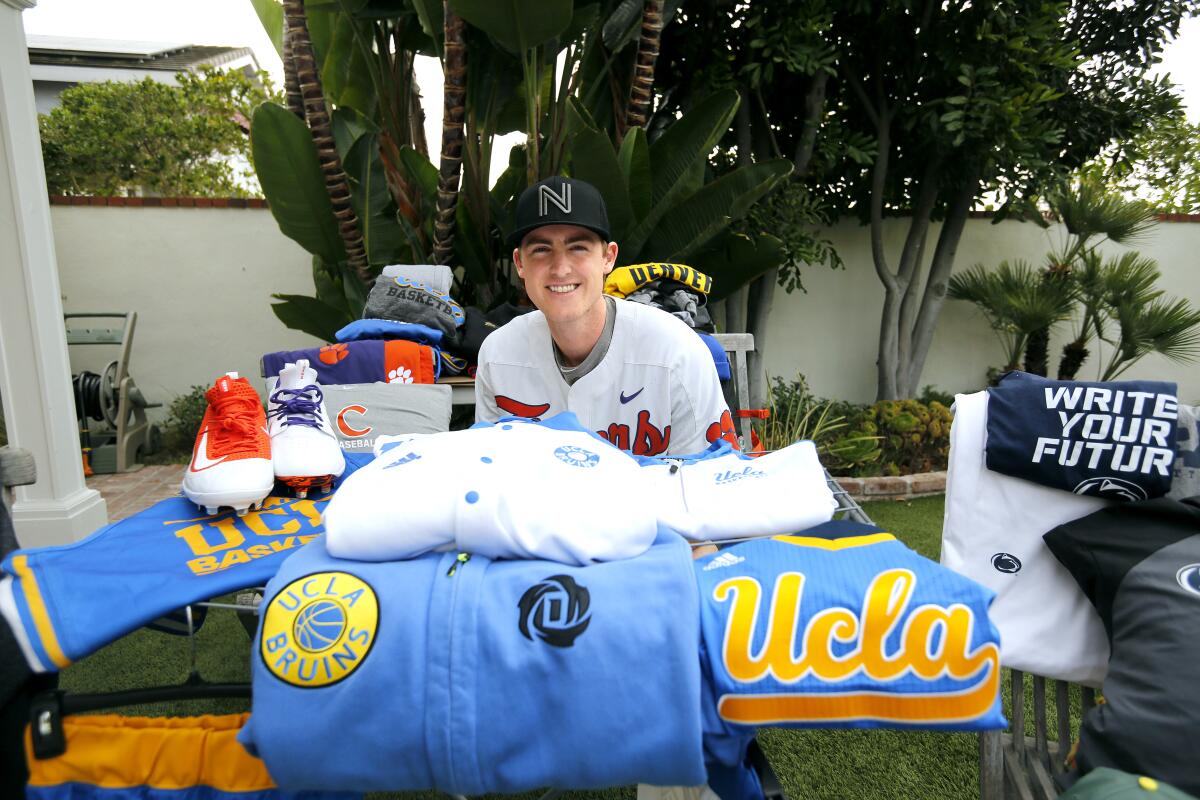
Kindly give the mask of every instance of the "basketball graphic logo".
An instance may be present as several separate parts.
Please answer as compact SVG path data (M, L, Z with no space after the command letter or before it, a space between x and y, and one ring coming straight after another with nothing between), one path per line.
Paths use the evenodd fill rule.
M339 604L325 600L318 600L304 607L297 616L294 625L294 634L296 642L305 650L314 653L329 649L340 637L345 628L346 616Z
M339 362L347 357L349 353L348 347L345 343L340 343L321 347L318 355L321 362L326 364L333 365Z
M304 688L315 688L337 683L352 674L369 655L376 636L379 616L378 598L371 586L357 576L342 572L325 572L307 576L291 582L269 600L264 616L259 651L264 664L274 676L292 685Z

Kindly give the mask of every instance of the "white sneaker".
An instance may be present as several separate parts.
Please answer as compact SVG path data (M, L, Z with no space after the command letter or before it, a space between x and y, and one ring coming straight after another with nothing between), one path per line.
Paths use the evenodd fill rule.
M276 387L269 400L268 416L272 459L276 478L295 490L297 496L303 498L311 488L330 490L334 479L342 474L345 468L344 456L328 418L317 373L305 359L294 364L289 363L281 370Z

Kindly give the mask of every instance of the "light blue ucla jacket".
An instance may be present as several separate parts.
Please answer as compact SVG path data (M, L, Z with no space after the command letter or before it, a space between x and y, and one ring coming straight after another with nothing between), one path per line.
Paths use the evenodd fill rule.
M496 561L444 552L407 561L374 563L333 559L317 539L288 559L268 585L259 635L253 647L253 712L239 739L264 761L280 788L384 790L433 788L468 795L554 786L586 789L645 782L664 785L695 785L705 782L700 714L699 614L689 546L669 531L639 558L575 568L545 561Z

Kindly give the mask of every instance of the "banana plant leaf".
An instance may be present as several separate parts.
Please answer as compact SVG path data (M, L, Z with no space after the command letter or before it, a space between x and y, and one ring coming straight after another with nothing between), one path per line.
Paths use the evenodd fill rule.
M379 153L377 133L367 133L356 140L344 159L344 165L351 187L351 200L358 217L370 265L380 265L404 262L410 253L407 236L396 218L394 201L386 183L385 171Z
M344 301L351 320L361 318L366 304L368 295L372 284L364 284L347 262L343 262L338 265L342 275L342 284L344 295Z
M572 0L540 0L534 3L523 0L450 0L449 7L470 24L486 32L509 52L519 55L563 33L571 23L574 11Z
M464 268L467 281L479 285L489 284L492 266L489 243L474 220L467 204L460 202L456 208L456 229L454 253L458 263Z
M282 58L283 54L283 40L284 16L282 4L277 0L251 0L252 5L261 23L278 55Z
M313 13L309 15L310 29L317 54L322 86L326 98L336 107L349 106L368 115L372 114L378 99L371 72L374 67L370 59L369 23L360 22L347 13ZM320 32L320 45L318 48L318 32Z
M273 294L272 298L282 301L271 305L271 309L286 327L304 332L314 336L324 342L333 342L335 332L354 319L343 309L335 308L314 298L301 295Z
M768 234L760 234L752 237L739 233L729 233L718 240L718 244L694 255L689 261L690 265L710 276L713 281L713 288L709 295L710 303L723 300L739 288L773 268L782 265L785 257L782 240Z
M632 223L633 214L629 196L616 154L606 134L594 129L587 129L576 134L571 145L571 172L573 176L590 183L598 189L605 203L614 240L620 242Z
M344 161L352 148L359 138L369 133L378 133L380 129L374 121L353 108L349 107L341 107L334 110L331 116L331 125L335 142L335 146L340 156Z
M510 149L508 166L493 185L489 197L492 221L499 230L503 241L515 227L515 200L527 186L526 159L526 151L524 145L516 145ZM509 253L502 253L506 258Z
M663 214L674 205L693 183L697 164L703 164L717 142L727 130L736 111L739 99L734 90L723 90L709 96L669 127L649 149L652 184L651 202L647 211L636 224L624 243L631 253L640 252Z
M646 246L644 256L652 260L683 261L723 230L734 220L743 216L756 201L772 189L778 182L792 172L792 163L786 159L776 159L744 166L704 186L662 216L661 220Z
M420 25L425 34L432 40L434 49L440 61L444 56L444 8L442 0L412 0L412 4L417 14Z
M621 145L618 155L619 166L626 185L628 195L630 199L633 218L640 220L649 212L652 200L652 181L649 157L649 147L644 128L638 127L628 131Z
M316 149L307 126L299 118L283 107L272 103L263 103L253 114L251 129L251 146L256 172L270 209L282 232L306 250L330 263L336 263L347 259L318 161Z
M606 20L602 30L602 37L606 48L614 52L620 50L637 36L644 5L643 0L622 0Z
M438 172L436 167L425 157L408 145L400 147L400 159L408 177L422 194L422 200L432 204L436 199L438 180Z
M326 264L319 256L312 256L312 272L315 291L315 298L325 304L347 313L351 313L345 301L345 294L342 284L342 270L335 264Z

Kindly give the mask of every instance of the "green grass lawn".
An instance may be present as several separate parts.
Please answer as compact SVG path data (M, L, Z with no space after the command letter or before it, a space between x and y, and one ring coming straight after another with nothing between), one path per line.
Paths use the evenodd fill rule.
M764 731L759 740L791 798L846 800L854 798L969 798L978 796L977 740L975 735L892 731L804 731L773 729ZM62 687L74 691L98 691L181 682L187 676L191 653L187 640L142 629L66 669L62 675ZM214 610L196 638L198 668L205 679L216 682L248 680L248 638L244 629L232 612ZM941 496L907 502L878 502L865 505L866 514L920 553L937 560L944 506ZM226 700L168 704L127 709L128 713L160 715L167 714L228 713L247 709L243 701ZM633 787L604 791L571 793L570 797L615 799L634 797ZM425 796L419 792L374 797L416 798Z

